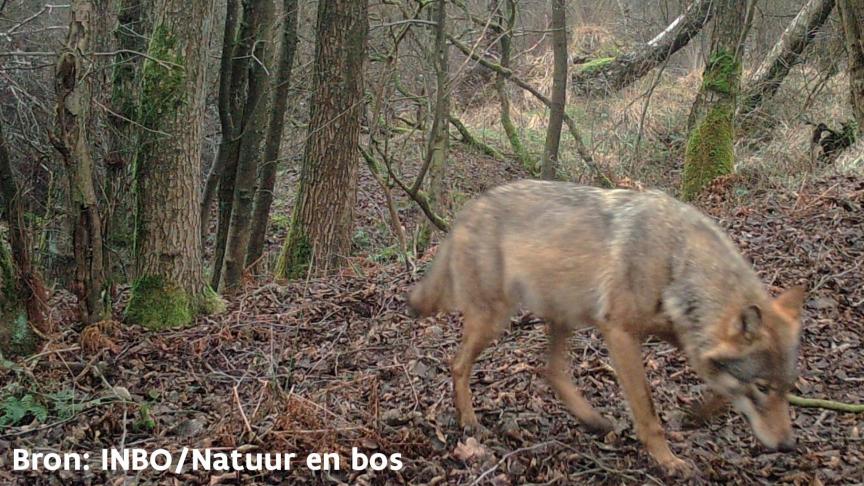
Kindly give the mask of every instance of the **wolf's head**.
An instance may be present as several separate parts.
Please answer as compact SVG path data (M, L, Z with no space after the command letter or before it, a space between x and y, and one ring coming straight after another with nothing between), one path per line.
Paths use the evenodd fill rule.
M701 356L703 365L703 377L714 391L729 399L735 408L747 418L757 438L770 449L791 450L795 444L789 415L787 395L797 379L797 357L799 344L800 316L805 293L801 286L787 291L767 304L749 305L727 318L714 329L716 345Z

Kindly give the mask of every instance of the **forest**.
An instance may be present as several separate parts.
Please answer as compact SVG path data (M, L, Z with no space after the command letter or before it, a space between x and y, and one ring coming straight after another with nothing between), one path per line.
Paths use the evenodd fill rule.
M67 0L0 0L0 484L560 484L861 484L864 476L864 0ZM720 396L692 358L690 343L647 332L639 355L622 360L603 323L556 337L555 322L520 306L490 347L463 363L473 338L469 312L413 312L415 296L471 228L475 244L504 245L505 236L458 219L459 210L521 202L513 187L536 187L535 231L517 240L546 244L578 218L547 213L557 190L602 195L602 201L660 198L694 215L735 244L730 258L715 253L700 274L722 274L741 253L780 317L801 323L790 345L789 386L742 380L750 413L732 396ZM773 448L751 416L765 413L756 392L776 395L794 439ZM448 269L475 283L456 290L466 300L495 279L458 257ZM623 230L696 240L675 222L659 233L660 220L635 218ZM649 262L649 253L609 250L589 262L591 268L615 268L619 260ZM739 315L747 346L754 346L747 325L772 326L774 313L759 307ZM589 401L609 425L598 435L570 404ZM594 232L561 244L561 268L586 250ZM742 358L711 371L738 377L749 362ZM262 467L261 456L291 453L278 468ZM495 217L514 233L519 208ZM533 268L547 289L568 284ZM743 291L734 285L714 291L722 300ZM131 450L148 456L141 462L123 460ZM534 292L518 283L505 292Z

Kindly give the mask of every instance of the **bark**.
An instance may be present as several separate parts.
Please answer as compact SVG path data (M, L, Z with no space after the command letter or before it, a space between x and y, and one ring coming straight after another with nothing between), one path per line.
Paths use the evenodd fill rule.
M574 90L580 94L594 96L602 96L619 90L633 83L664 62L673 54L688 44L691 39L696 36L712 17L715 10L712 6L717 0L694 0L690 6L659 34L650 41L628 52L615 57L597 59L581 65L575 71L572 77Z
M507 88L505 76L499 72L495 72L495 87L501 108L500 113L500 122L517 159L524 168L534 174L537 170L536 163L532 158L522 143L517 129L511 118L511 110L510 99ZM504 0L502 5L499 1L497 19L491 26L499 37L500 65L505 69L509 69L512 55L512 32L515 25L516 15L516 6L513 0Z
M553 57L553 80L550 111L550 115L544 147L544 153L541 165L541 177L546 180L552 180L556 178L558 169L558 156L566 102L567 76L568 63L567 58L566 0L551 0L551 18Z
M216 290L219 286L233 207L235 181L240 154L241 136L247 122L249 114L245 109L250 57L254 32L250 23L245 20L251 15L252 2L248 0L243 3L242 18L239 22L236 44L233 48L230 57L230 69L220 72L220 113L225 112L231 122L228 132L223 130L222 139L216 159L207 180L203 197L207 197L218 186L218 219L211 282L211 286ZM202 203L202 224L209 223L209 214L210 202ZM225 73L230 73L229 78L225 79Z
M748 28L748 21L755 0L749 2L749 8L744 8L738 0L718 0L716 4L717 12L711 40L710 55L704 71L701 87L691 111L691 126L686 147L682 185L682 196L686 199L692 199L716 177L732 172L734 163L734 117L741 76L741 61L744 41Z
M809 0L786 28L780 38L752 76L742 94L738 109L737 118L742 119L748 117L764 103L775 95L781 84L793 66L801 61L801 54L810 43L818 30L828 18L834 6L834 0Z
M203 281L200 236L200 203L199 178L205 93L206 54L210 31L211 2L204 0L157 0L155 10L157 16L142 71L142 86L138 118L142 126L134 170L136 205L135 241L136 276L126 314L128 320L152 329L176 327L190 324L198 313L218 310L218 302Z
M226 165L228 154L232 152L229 146L230 141L235 138L234 124L239 114L235 113L235 96L232 97L234 57L239 41L238 37L241 18L239 0L227 0L226 15L223 31L223 41L220 59L220 76L218 88L218 110L222 139L216 157L207 177L202 197L201 219L202 227L202 237L209 233L209 219L212 201ZM216 279L220 277L217 272Z
M359 161L357 151L363 107L364 85L364 67L368 30L368 0L333 0L319 3L318 12L314 76L314 90L310 106L310 119L297 196L291 227L280 257L276 272L277 276L293 278L311 273L320 274L343 265L350 251Z
M56 119L54 142L63 159L68 178L73 248L75 263L75 274L73 290L78 300L79 316L82 322L93 322L105 319L111 310L104 298L107 293L103 254L102 225L94 182L94 159L91 152L91 108L93 104L94 66L92 59L93 26L99 13L91 0L74 0L71 5L71 19L66 41L58 60L55 73Z
M256 192L252 216L252 224L245 264L249 267L259 262L263 254L270 210L273 200L281 144L295 52L297 47L298 0L284 0L284 15L281 44L279 50L277 71L272 89L270 116L264 148L264 154L258 177L258 188Z
M19 187L16 183L8 151L3 134L2 122L0 122L0 193L3 203L3 216L8 226L9 248L0 240L0 353L6 355L31 354L38 344L38 333L51 333L50 322L46 320L47 308L47 296L42 279L32 263L30 252L30 245L25 231Z
M429 135L424 165L415 183L415 193L419 190L427 169L429 174L428 189L428 200L432 213L443 214L446 206L444 185L445 181L449 148L450 100L449 69L449 48L446 37L447 21L446 0L436 0L434 14L435 30L434 48L434 67L436 75L436 89L433 122ZM429 244L432 229L429 221L424 221L420 230L417 245L421 251Z
M111 274L114 267L113 261L116 252L109 251L115 247L127 248L131 240L133 221L129 215L134 213L134 200L128 196L132 187L131 166L135 155L138 84L142 57L133 53L146 51L145 39L149 34L149 24L145 14L146 0L120 0L112 3L117 5L117 25L113 33L118 53L114 56L111 74L110 99L109 104L111 112L106 120L110 133L107 142L107 152L103 161L105 169L105 206L102 213L105 272L110 292L114 296Z
M244 260L249 241L252 209L256 188L256 176L261 153L261 144L267 127L268 115L267 91L270 84L270 70L265 64L273 61L273 22L275 10L273 0L255 0L247 20L254 33L252 54L245 111L249 115L242 134L240 144L240 152L235 179L231 218L227 236L222 275L221 288L227 291L236 290L240 285L244 268Z
M838 5L844 30L846 50L847 51L851 102L853 115L857 123L859 134L864 134L864 0L838 0Z

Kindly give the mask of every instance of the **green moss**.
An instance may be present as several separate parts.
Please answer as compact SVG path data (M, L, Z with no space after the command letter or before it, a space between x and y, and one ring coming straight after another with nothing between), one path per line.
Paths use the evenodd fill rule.
M692 131L689 137L685 153L685 162L682 187L682 195L685 200L691 200L709 183L715 178L732 172L734 163L733 128L734 104L728 102L721 102L714 106Z
M613 57L602 57L600 58L596 58L584 63L579 66L579 72L583 74L587 74L601 70L617 58Z
M710 57L703 76L702 88L706 91L713 91L725 94L732 95L737 92L740 78L741 65L739 61L735 59L734 53L721 49Z
M277 277L291 279L303 278L307 275L313 254L312 247L308 237L296 221L292 224L289 234L278 261L275 273Z
M222 313L226 310L227 307L225 302L217 292L207 285L197 298L197 306L199 314L208 315L214 315Z
M185 290L165 281L162 276L143 276L136 280L132 288L130 300L126 310L126 318L130 323L137 324L152 330L158 330L183 327L192 323L195 313L195 306Z
M0 298L0 353L4 356L23 356L31 354L36 351L40 342L39 336L33 331L28 322L26 311L16 284L15 268L12 260L10 251L0 235L0 290L2 294Z
M142 69L141 102L139 108L139 122L145 126L155 130L160 128L162 119L171 118L187 101L186 79L187 75L183 56L177 45L177 40L174 34L164 25L159 25L154 31L148 49L148 57L143 64Z

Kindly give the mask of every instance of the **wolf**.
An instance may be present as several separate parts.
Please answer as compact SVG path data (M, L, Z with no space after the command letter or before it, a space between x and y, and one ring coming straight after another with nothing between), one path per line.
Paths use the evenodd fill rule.
M670 342L683 351L692 367L714 393L726 398L748 421L756 437L770 449L789 451L795 444L786 396L796 380L801 315L805 292L803 287L792 288L772 299L730 238L715 224L695 208L659 191L608 190L561 182L525 180L495 188L465 205L425 276L409 294L408 302L415 315L428 316L440 311L461 311L464 318L462 342L451 364L455 403L461 427L479 427L468 382L475 359L508 325L510 316L521 307L531 311L548 323L548 348L547 381L570 413L590 430L604 432L612 430L612 424L589 404L569 377L568 338L576 329L592 325L599 330L607 346L616 375L629 406L639 440L668 475L690 477L692 466L672 453L652 401L641 358L641 341L650 334Z

